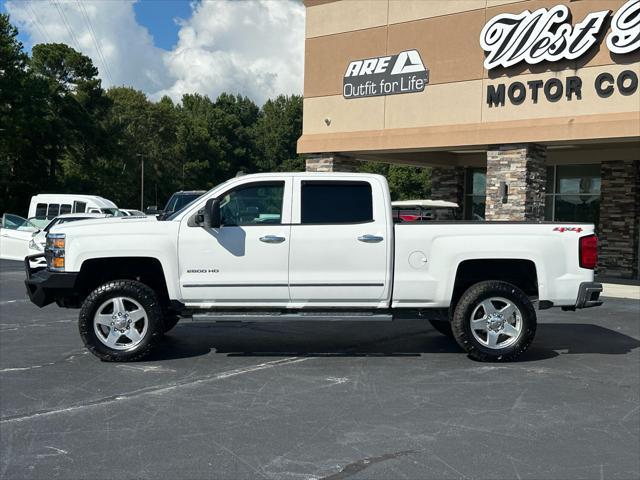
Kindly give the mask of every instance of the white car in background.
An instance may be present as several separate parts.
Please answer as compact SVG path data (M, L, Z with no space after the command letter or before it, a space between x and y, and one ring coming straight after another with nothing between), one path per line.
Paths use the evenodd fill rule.
M449 221L457 219L459 207L457 203L446 201L425 199L427 200L414 200L392 201L392 208L393 218L395 222L410 222L433 221Z
M76 213L72 214L59 215L48 223L44 228L33 233L32 234L28 242L28 253L19 259L24 259L25 256L43 253L46 242L46 236L50 229L54 226L76 221L99 218L103 218L111 216L113 215L98 213ZM46 266L46 263L43 257L30 264L33 266Z
M0 258L10 260L23 260L29 251L28 246L33 234L39 231L38 227L25 218L12 214L3 214L0 226Z
M147 215L143 212L139 210L133 209L119 209L120 212L126 216L146 217Z

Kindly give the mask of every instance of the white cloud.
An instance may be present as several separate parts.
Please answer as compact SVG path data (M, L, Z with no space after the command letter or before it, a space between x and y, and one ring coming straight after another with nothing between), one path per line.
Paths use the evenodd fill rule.
M206 94L214 98L223 91L247 95L259 103L280 93L302 93L304 45L304 7L299 1L263 0L239 1L229 0L194 3L191 18L181 21L177 45L170 52L156 47L148 31L136 22L132 0L109 1L66 0L28 2L13 0L5 4L13 22L28 34L33 43L52 42L66 43L90 56L99 69L104 85L129 85L144 91L156 100L166 94L178 101L185 92Z
M222 91L246 94L260 103L280 93L301 93L304 51L304 6L297 2L272 0L268 1L227 1L203 2L195 6L192 17L183 23L179 33L179 40L174 50L165 54L164 60L169 72L177 79L170 87L158 93L178 98L181 94L196 91L214 96Z
M162 60L163 50L153 46L153 39L146 29L136 23L132 1L78 1L74 0L58 1L53 2L35 1L10 1L6 3L6 8L11 17L11 21L17 24L21 31L26 31L34 44L49 42L65 43L91 57L98 70L105 86L118 85L129 85L147 92L153 92L164 87L170 80Z

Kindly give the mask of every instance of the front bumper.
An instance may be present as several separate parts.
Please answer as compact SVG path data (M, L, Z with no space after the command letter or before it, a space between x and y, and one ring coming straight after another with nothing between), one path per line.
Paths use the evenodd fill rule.
M55 301L75 296L75 287L78 273L73 272L69 273L65 272L53 272L41 267L31 268L31 262L38 263L40 258L45 254L38 254L25 257L25 261L26 278L25 283L30 300L39 307L43 307Z

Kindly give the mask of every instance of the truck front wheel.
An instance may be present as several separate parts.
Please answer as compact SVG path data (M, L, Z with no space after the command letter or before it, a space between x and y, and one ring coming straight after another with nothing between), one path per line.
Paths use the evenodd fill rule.
M502 281L484 281L471 286L462 296L455 308L451 325L456 342L473 358L481 361L513 361L526 350L534 339L537 323L535 309L526 294L516 286Z
M139 360L149 353L157 338L163 334L164 322L161 305L155 292L147 286L139 282L130 280L117 280L106 283L94 290L85 300L80 311L79 320L80 335L87 349L103 361L130 361Z

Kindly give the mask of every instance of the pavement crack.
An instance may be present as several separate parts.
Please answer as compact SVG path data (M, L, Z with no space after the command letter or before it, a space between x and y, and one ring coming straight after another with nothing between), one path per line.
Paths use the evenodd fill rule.
M142 396L163 394L167 392L178 388L192 386L203 383L222 380L228 378L244 374L290 364L302 362L311 358L309 357L302 358L296 357L291 357L283 359L235 369L194 379L178 381L168 384L151 386L128 392L109 396L86 402L61 408L36 410L25 414L6 416L0 418L0 425L25 421L43 417L83 410L94 407L103 406L116 402L134 399Z
M406 450L382 455L374 457L370 457L353 462L342 468L339 472L323 477L318 480L342 480L357 474L372 465L416 453L418 452L414 450Z

